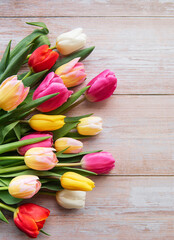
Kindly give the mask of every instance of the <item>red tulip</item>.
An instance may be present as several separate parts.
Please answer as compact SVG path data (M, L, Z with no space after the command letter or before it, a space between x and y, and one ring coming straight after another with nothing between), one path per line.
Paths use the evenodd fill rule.
M47 209L38 205L30 203L26 203L28 204L23 204L17 208L14 214L14 221L16 225L22 232L26 233L29 237L33 238L37 238L37 237L45 222L50 213L51 212Z
M60 55L56 52L50 49L48 45L43 45L39 47L31 54L31 55L28 61L28 64L33 71L36 72L40 72L47 69L49 70L54 65L56 61L59 56Z

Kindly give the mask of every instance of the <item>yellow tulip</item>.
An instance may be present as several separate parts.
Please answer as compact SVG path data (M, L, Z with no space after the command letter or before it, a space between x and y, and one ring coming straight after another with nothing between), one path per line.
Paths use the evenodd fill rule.
M96 135L102 131L102 119L99 117L88 117L80 119L80 123L77 126L77 130L79 134L84 135Z
M16 108L19 104L23 102L27 95L29 91L29 87L27 87L25 88L23 83L19 80L17 80L17 76L15 75L13 76L12 76L3 81L1 85L0 86L0 108L1 108L6 111L10 111Z
M11 195L16 198L20 198L25 199L31 198L33 196L40 190L41 184L38 177L33 175L20 175L22 176L18 176L12 179L9 185L8 190L10 194Z
M85 177L78 174L74 172L67 172L63 174L60 180L61 181L61 185L64 189L73 190L87 191L91 191L95 186L94 182L88 178Z
M30 127L37 131L53 131L59 129L63 127L65 123L64 120L65 116L61 115L51 115L39 114L35 114L37 115L33 115L29 122Z

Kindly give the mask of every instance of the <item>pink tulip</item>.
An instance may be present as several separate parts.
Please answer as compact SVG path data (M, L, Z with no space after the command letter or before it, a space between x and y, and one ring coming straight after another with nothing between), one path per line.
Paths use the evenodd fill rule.
M67 101L67 100L73 92L68 90L66 86L64 84L61 78L53 72L52 72L48 74L43 81L38 87L35 91L33 95L33 100L40 98L44 96L60 92L59 93L58 95L46 101L36 108L40 111L43 112L48 112L54 110L60 106Z
M53 143L53 134L50 132L36 132L32 133L21 138L20 141L23 140L25 140L33 138L42 137L47 137L47 136L51 137L43 141L37 143L31 144L18 148L18 151L20 155L25 155L25 154L29 149L37 147L50 147L48 148L52 147Z
M109 70L105 70L98 75L87 84L87 86L91 86L86 92L86 98L91 102L98 102L106 99L110 97L113 93L117 86L117 78L116 78L114 73Z
M81 161L82 165L80 166L85 169L94 172L98 174L105 174L109 172L114 168L115 164L115 160L112 155L108 152L99 152L95 153L91 153L84 156Z
M24 85L21 80L17 80L17 76L15 75L13 76L12 76L3 81L1 85L0 86L0 108L1 108L6 111L10 111L14 109L21 103L22 103L28 94L29 90L29 87L26 87L25 89Z
M80 58L75 58L69 62L59 67L55 72L56 74L60 76L64 83L66 87L72 87L76 86L80 84L85 80L87 75L86 75L83 63L79 62L78 62Z

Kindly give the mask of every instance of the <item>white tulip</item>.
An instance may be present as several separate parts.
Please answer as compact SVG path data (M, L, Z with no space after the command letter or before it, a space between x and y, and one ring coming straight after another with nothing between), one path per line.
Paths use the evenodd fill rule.
M86 42L86 34L83 33L83 29L81 28L77 28L73 30L68 32L64 33L57 37L56 41L56 45L57 49L62 55L66 55L71 54L71 53L80 49L85 46Z
M65 189L56 193L56 199L59 205L63 207L63 208L70 209L77 209L84 208L85 204L86 194L86 192L82 191L73 191Z

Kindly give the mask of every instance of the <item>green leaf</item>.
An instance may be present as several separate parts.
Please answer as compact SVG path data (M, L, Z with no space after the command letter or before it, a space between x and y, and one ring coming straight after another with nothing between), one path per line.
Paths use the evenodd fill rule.
M40 27L42 27L45 31L46 32L48 33L49 32L47 27L45 23L43 22L26 22L26 24L35 26Z
M52 170L55 172L61 175L62 175L66 172L72 171L70 172L75 172L83 176L88 176L97 175L96 173L82 169L78 168L66 167L56 167Z
M64 136L67 137L68 137L76 139L83 139L88 138L93 136L89 135L81 135L77 132L70 132L66 135Z
M58 157L70 147L68 147L56 153L57 158Z
M15 55L19 53L19 51L22 51L20 50L26 48L29 44L33 43L36 39L42 35L47 34L48 34L48 30L45 24L41 22L34 22L32 23L27 23L27 24L36 26L44 28L42 29L37 29L35 30L30 34L19 42L11 52L10 56L10 60L15 57Z
M93 46L85 49L83 49L78 51L68 56L58 60L55 64L50 70L49 72L53 72L51 71L55 72L56 69L62 65L74 59L75 58L76 58L80 57L80 61L84 60L94 49L95 47Z
M6 127L2 126L0 128L0 144L2 144L6 135L13 129L14 129L14 128L18 123L18 121L15 122L10 124L5 126Z
M16 54L12 60L11 59L7 67L3 73L4 74L1 74L0 78L0 82L1 82L6 79L6 78L11 76L17 74L19 70L27 56L30 51L32 45L31 44L29 45L25 48L20 51L20 52Z
M75 154L62 154L64 153L59 154L59 158L73 158L79 156L83 156L87 154L99 152L103 151L101 150L93 150L95 151L90 151L82 152Z
M16 204L22 201L23 199L14 198L14 197L10 195L8 191L7 190L5 191L1 191L0 195L0 199L7 204L11 205Z
M59 180L58 179L55 183L55 181L44 183L42 184L42 188L54 191L59 191L63 189L61 185Z
M40 142L49 138L50 137L37 137L39 138L35 138L23 140L15 142L4 144L0 145L0 154L10 151L14 150L18 148L26 145L35 143Z
M69 107L83 94L90 86L86 86L88 87L85 87L81 89L77 92L71 95L71 96L68 100L67 102L66 102L61 106L55 110L47 113L48 114L52 114L50 115L54 114L56 115L61 113L63 112Z
M4 215L0 209L0 219L5 222L8 223L9 223L5 216Z
M76 127L79 122L78 120L78 122L66 123L63 127L59 129L54 131L53 133L54 139L55 140L66 135L66 134L74 128Z
M32 74L32 75L28 77L23 80L23 83L25 87L32 87L36 85L42 78L43 77L44 77L48 70L44 70L44 71ZM18 79L22 79L23 77L23 75L18 75ZM24 76L26 74L25 72Z
M21 138L21 133L20 124L16 124L18 125L15 125L14 129L13 129L18 140L22 139Z
M31 50L31 52L32 52L38 48L39 47L43 45L48 45L49 47L51 43L50 42L47 35L41 35L41 36L37 38L34 42L34 44Z
M5 51L0 63L0 74L2 74L5 70L7 67L9 63L10 52L11 44L11 40L10 40Z
M0 177L3 178L10 177L14 177L22 175L36 175L40 177L59 177L59 174L55 172L49 171L42 171L30 170L30 169L28 170L17 172L6 174L8 173L4 174L1 174Z
M83 118L89 117L90 116L94 114L92 113L93 114L88 114L74 117L67 117L64 119L65 123L77 122L78 121Z
M23 118L27 114L29 114L25 112L27 112L38 106L44 102L55 96L56 96L60 93L56 93L54 94L48 95L37 99L27 104L22 104L24 105L20 106L16 109L12 111L11 111L4 115L0 117L0 125L5 124L13 122Z

